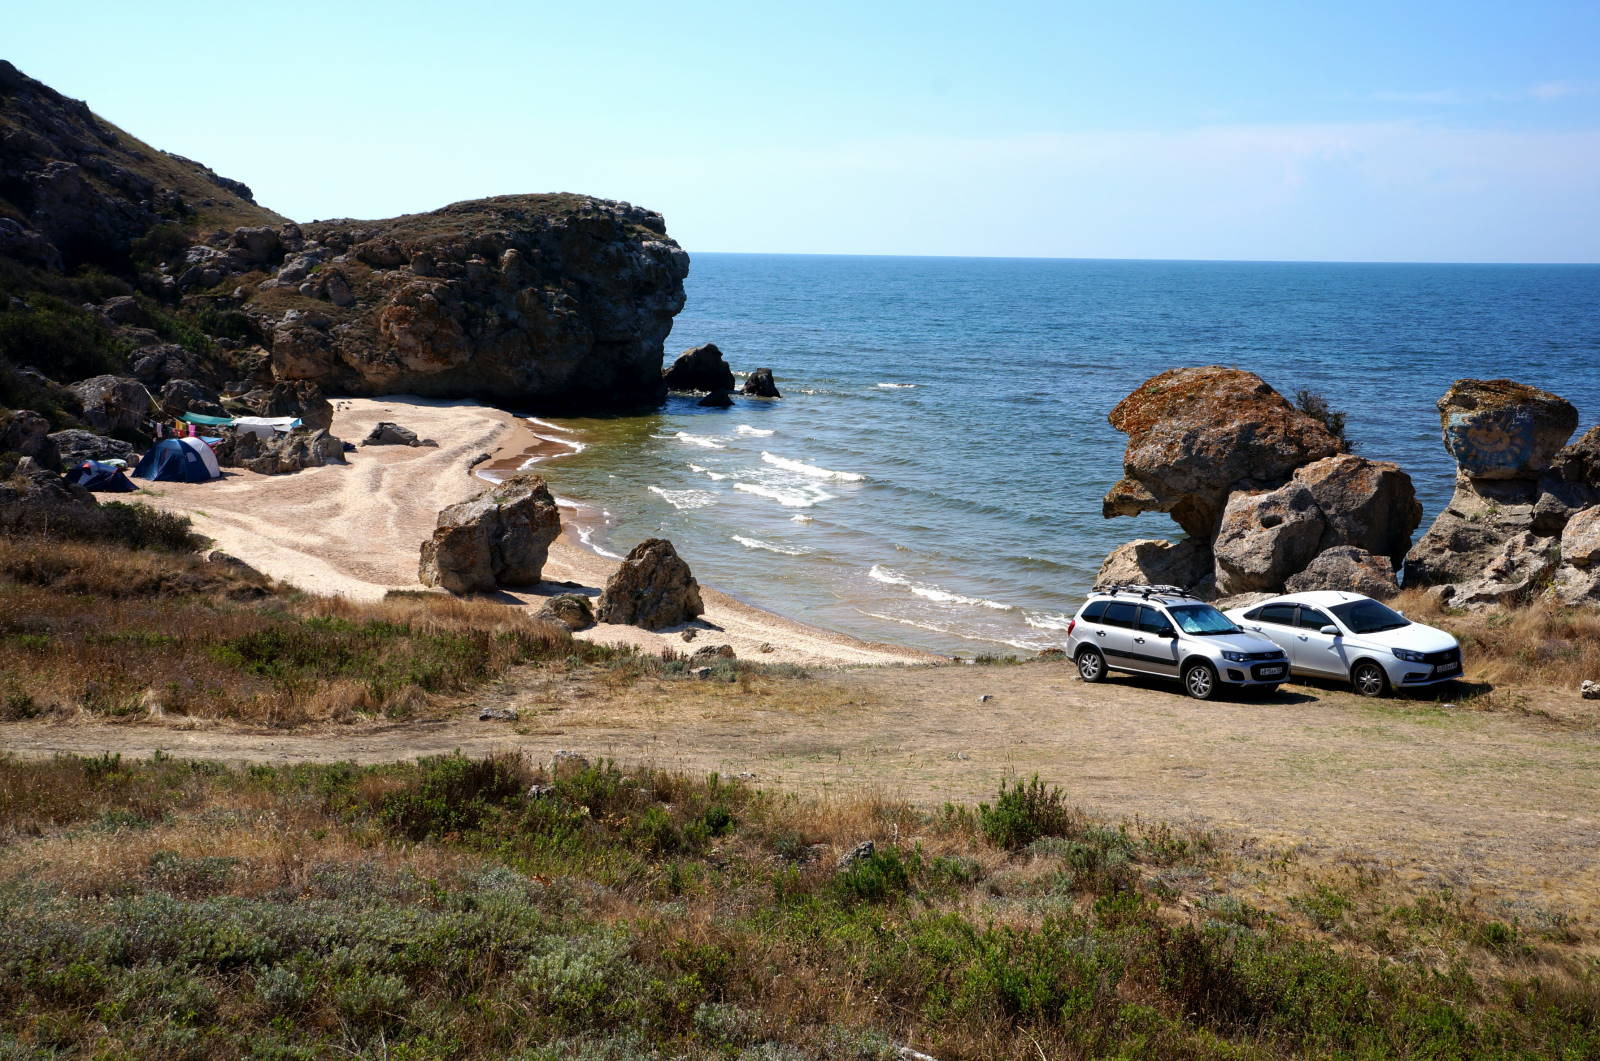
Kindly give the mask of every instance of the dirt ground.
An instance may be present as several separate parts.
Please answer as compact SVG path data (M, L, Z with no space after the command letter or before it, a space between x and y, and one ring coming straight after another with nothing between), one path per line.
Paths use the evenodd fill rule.
M1406 699L1369 701L1330 687L1288 686L1270 698L1198 703L1164 683L1119 677L1099 686L1084 685L1066 661L1012 666L889 667L828 672L808 679L753 678L738 683L650 680L624 685L599 676L524 668L440 719L290 732L57 721L0 725L0 750L26 755L168 752L173 755L234 761L385 761L460 750L469 754L512 749L545 758L559 749L683 771L754 775L754 783L817 798L873 796L931 806L991 798L1002 778L1038 774L1087 809L1107 817L1196 823L1223 829L1238 842L1267 845L1294 858L1382 866L1415 883L1558 909L1589 910L1600 895L1600 730L1590 718L1540 709L1537 695L1520 697L1521 710L1477 710ZM477 721L482 706L511 706L521 714L517 723Z

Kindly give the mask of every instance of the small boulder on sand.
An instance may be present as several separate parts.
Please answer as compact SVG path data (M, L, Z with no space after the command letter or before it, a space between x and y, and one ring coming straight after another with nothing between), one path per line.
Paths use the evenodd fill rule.
M418 578L423 584L441 587L453 593L488 591L501 586L529 586L539 581L549 546L559 534L559 512L544 480L536 474L522 473L511 477L479 497L445 508L439 515L438 524L430 539L422 544Z
M537 618L559 623L572 631L584 629L594 624L594 616L589 600L580 594L564 593L549 599L538 613Z
M664 539L648 539L634 548L607 582L597 615L601 623L629 625L656 630L691 620L704 611L698 586L687 564L679 556L670 542Z
M412 447L437 447L438 443L431 439L420 439L415 432L396 423L385 421L379 421L359 445L365 446L380 445L402 445Z

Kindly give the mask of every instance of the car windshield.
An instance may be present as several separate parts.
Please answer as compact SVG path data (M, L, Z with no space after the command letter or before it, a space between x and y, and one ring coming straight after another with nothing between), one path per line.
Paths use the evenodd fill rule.
M1401 628L1411 624L1408 619L1375 600L1362 599L1333 606L1330 610L1348 629L1357 634L1366 634Z
M1236 633L1240 632L1239 628L1221 612L1210 605L1201 604L1180 606L1169 608L1170 614L1184 632L1197 635L1215 635Z

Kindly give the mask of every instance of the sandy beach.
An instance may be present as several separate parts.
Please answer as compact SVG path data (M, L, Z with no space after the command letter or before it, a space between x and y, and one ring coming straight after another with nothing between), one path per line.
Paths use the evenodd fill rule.
M394 421L439 444L435 447L373 446L347 453L348 462L274 477L228 467L222 480L197 484L140 482L142 498L159 507L188 515L198 532L215 540L217 547L282 582L313 593L376 601L392 590L420 590L417 573L420 543L432 533L438 512L490 487L479 471L492 477L572 451L552 432L538 431L510 413L472 402L389 396L335 401L334 434L348 441L360 441L378 421ZM632 627L599 625L576 635L599 643L635 645L645 652L690 651L708 645L730 644L740 658L763 662L831 666L935 662L939 658L913 649L864 642L752 607L702 584L705 608L692 643L685 643L680 626L656 633ZM548 595L576 591L596 598L618 562L591 550L579 537L593 530L591 509L563 506L563 533L552 546L541 585L497 595L509 606L537 610ZM483 453L491 459L472 466Z

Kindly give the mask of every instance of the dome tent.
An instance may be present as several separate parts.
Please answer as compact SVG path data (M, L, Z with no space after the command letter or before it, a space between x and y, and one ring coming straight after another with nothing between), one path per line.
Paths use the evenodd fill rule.
M202 482L220 478L221 473L215 457L208 446L198 438L176 438L161 440L147 452L132 473L134 478L159 481Z
M81 486L93 492L131 492L137 489L125 476L120 468L110 464L90 460L83 462L79 467L69 470L64 476L67 482Z

